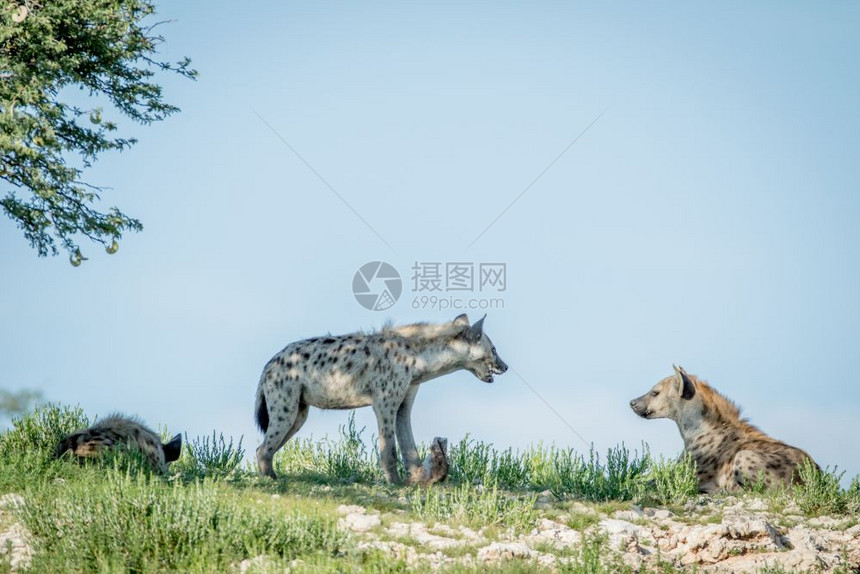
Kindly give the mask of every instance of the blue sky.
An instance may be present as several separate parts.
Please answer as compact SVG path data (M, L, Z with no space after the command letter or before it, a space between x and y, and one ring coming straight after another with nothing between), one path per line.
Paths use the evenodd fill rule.
M89 173L90 182L113 187L104 200L143 220L145 232L127 237L114 257L84 244L89 261L74 269L64 257L38 259L10 222L0 223L0 264L5 278L0 295L0 384L8 388L37 387L53 400L79 404L91 415L121 410L193 435L216 430L244 438L249 451L260 441L252 422L253 396L261 368L274 353L294 339L406 322L450 320L458 312L412 308L410 269L415 262L505 262L508 271L503 309L491 310L485 324L501 355L567 422L563 422L512 372L488 386L461 372L424 385L413 416L417 438L472 436L515 448L539 441L584 448L569 426L601 450L622 441L673 456L683 447L673 422L638 420L626 404L680 363L741 404L751 420L772 435L805 449L821 463L859 474L860 390L854 379L860 330L860 203L858 37L860 6L850 3L603 4L569 3L259 3L251 10L215 1L202 10L189 3L161 5L166 58L191 57L201 77L195 82L163 76L166 96L184 112L148 128L121 123L140 143L127 153L105 156ZM404 294L393 308L375 313L359 306L350 291L354 272L365 262L387 260L404 275ZM348 415L314 410L301 435L332 435ZM470 248L466 248L596 117L600 118ZM261 120L258 114L392 247L387 247ZM357 420L375 431L371 409L362 409Z

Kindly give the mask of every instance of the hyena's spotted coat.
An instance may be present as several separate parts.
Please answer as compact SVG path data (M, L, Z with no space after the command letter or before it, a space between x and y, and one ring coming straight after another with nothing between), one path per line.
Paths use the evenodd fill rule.
M167 472L167 464L178 459L181 451L182 435L177 433L168 443L163 444L157 434L145 426L139 419L119 414L112 414L89 427L70 434L59 443L54 454L56 459L70 451L76 456L83 458L96 456L106 449L121 445L134 446L142 452L155 470L163 473Z
M806 452L770 437L741 417L739 408L703 381L685 372L683 368L675 367L675 375L663 379L647 393L631 401L630 405L636 414L644 418L668 418L676 421L684 443L686 452L690 453L697 465L700 491L708 493L720 490L729 491L755 484L762 478L767 485L789 484L798 480L798 468L805 460L812 460Z
M373 407L379 427L379 449L382 468L387 480L394 483L401 481L397 473L395 435L410 482L425 482L428 474L422 469L411 427L411 411L420 383L462 369L468 370L484 382L492 382L494 374L504 373L507 369L488 336L483 333L483 318L470 327L468 317L464 314L447 323L437 324L424 323L384 328L378 332L313 338L290 344L267 363L260 378L256 399L256 421L266 436L257 451L259 473L275 478L272 462L273 456L305 423L310 406L326 409L352 409L369 405Z

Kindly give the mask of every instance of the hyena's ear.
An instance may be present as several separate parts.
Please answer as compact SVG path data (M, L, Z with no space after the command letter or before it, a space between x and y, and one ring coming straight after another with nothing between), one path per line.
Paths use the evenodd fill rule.
M467 314L464 313L459 315L453 320L453 324L458 326L467 327L471 324L470 323Z
M695 384L683 368L683 367L672 365L679 379L679 387L681 398L687 400L692 399L696 392Z
M483 325L486 315L485 315L473 325L468 329L466 336L467 340L474 342L479 341L483 335Z
M165 462L172 462L178 460L181 452L182 438L181 434L177 434L167 443L162 445L165 459Z

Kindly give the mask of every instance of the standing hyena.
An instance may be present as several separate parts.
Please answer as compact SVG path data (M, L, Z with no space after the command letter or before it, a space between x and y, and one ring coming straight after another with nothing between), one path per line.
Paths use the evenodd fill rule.
M386 479L394 484L400 481L396 466L396 437L410 482L423 482L425 478L411 429L411 411L420 383L462 369L468 370L485 383L493 383L493 375L504 373L507 369L488 336L483 333L483 318L470 327L468 316L462 314L451 322L439 324L418 324L386 327L378 332L313 338L290 344L266 364L259 382L256 398L256 420L265 437L257 452L259 473L275 478L272 462L273 456L301 427L307 418L309 405L324 409L350 409L372 405L378 421L380 462Z
M798 466L811 459L807 453L768 436L740 417L739 408L705 382L687 374L683 368L675 367L676 374L660 381L647 393L631 401L630 405L636 414L646 419L669 418L677 423L687 452L691 454L697 465L700 491L707 493L719 490L729 491L754 484L761 478L769 485L790 483L798 480Z
M168 443L163 444L157 434L145 426L139 419L119 414L112 414L89 427L70 434L59 443L53 455L58 458L70 451L76 456L83 458L95 456L106 449L121 445L133 445L143 453L153 468L163 473L167 472L167 464L179 459L182 441L181 434L177 434Z

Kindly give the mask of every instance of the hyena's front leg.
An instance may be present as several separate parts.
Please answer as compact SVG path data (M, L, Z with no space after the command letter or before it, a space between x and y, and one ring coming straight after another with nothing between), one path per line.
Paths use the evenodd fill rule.
M412 385L409 389L403 401L397 410L396 423L396 433L401 455L407 474L407 483L413 483L422 479L423 470L414 439L411 422L411 411L418 389L418 385Z
M373 401L373 408L377 418L379 433L378 442L381 468L387 481L392 484L400 484L401 480L397 468L397 458L395 438L395 417L396 407L393 401L389 399Z

